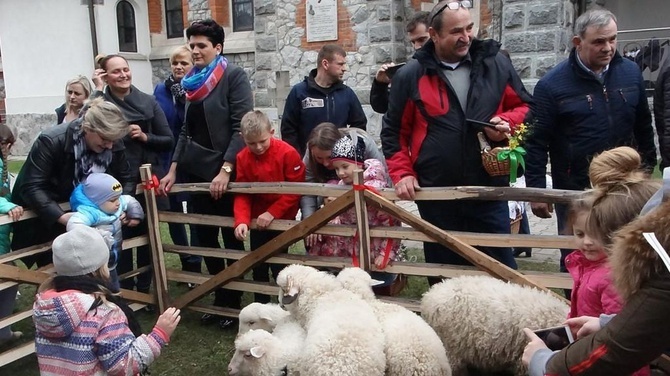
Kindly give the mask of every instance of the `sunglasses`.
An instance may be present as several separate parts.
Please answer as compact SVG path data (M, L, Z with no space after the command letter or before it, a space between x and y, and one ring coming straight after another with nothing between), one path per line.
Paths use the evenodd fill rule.
M462 0L460 1L456 1L446 2L442 5L439 8L433 15L430 20L430 24L432 24L433 20L439 15L447 8L451 10L457 10L461 7L466 8L472 8L473 4L473 2L468 0Z

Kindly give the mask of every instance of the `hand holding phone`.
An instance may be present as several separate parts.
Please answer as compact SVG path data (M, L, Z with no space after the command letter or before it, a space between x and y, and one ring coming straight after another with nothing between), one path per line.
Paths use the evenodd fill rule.
M390 80L398 70L405 65L407 64L405 63L401 63L397 64L387 68L386 71L387 76L388 76Z
M557 351L562 349L574 341L572 334L570 330L567 326L558 326L556 327L546 328L533 331L547 346L551 351Z

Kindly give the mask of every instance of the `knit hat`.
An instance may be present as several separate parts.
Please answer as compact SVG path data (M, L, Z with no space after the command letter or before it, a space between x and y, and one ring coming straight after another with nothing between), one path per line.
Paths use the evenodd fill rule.
M82 225L78 225L71 230L57 237L52 243L53 257L53 263L57 274L63 276L82 276L94 272L104 265L108 264L110 250L102 236L96 229Z
M105 173L91 173L85 180L83 183L83 192L88 199L89 199L99 207L105 202L119 197L122 193L122 187L119 181L110 175Z
M365 145L364 138L354 135L356 141L353 140L351 135L345 135L336 142L333 147L331 153L331 161L343 160L360 165L362 165L364 161Z

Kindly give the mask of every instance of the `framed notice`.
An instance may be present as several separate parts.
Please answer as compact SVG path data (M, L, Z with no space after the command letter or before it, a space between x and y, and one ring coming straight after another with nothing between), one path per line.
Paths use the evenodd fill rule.
M306 0L306 26L307 42L333 41L338 39L338 29L337 0Z

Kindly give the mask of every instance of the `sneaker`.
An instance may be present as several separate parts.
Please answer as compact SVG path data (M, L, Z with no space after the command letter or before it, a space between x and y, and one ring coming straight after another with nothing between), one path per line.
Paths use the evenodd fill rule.
M238 328L239 324L239 320L236 318L224 318L219 321L219 327L224 330L231 329L231 328L236 330Z
M202 324L212 324L215 320L219 318L218 316L212 314L206 313L202 315L200 320Z
M15 340L19 339L23 336L23 332L19 331L13 331L11 335L10 339Z

